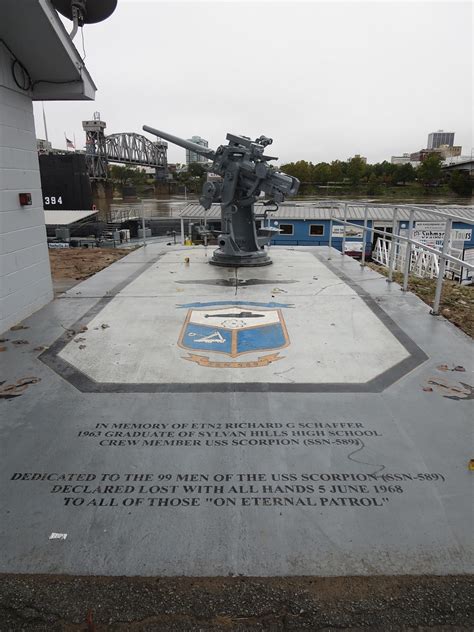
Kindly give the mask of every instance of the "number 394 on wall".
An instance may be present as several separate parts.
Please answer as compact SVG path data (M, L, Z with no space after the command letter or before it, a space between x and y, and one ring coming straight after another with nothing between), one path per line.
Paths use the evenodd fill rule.
M44 199L44 205L62 205L62 196L57 197L55 196L45 196Z

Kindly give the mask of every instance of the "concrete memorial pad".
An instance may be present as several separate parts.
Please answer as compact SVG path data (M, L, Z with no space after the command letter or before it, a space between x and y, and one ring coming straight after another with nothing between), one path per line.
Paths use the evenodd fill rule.
M461 574L472 572L472 521L469 462L472 450L473 349L471 340L444 319L430 316L428 306L357 262L325 248L271 249L273 266L235 270L210 266L206 249L156 245L138 250L67 292L23 324L29 329L7 332L6 351L1 354L2 380L13 387L1 404L1 572L165 576L301 576Z
M82 345L65 337L44 358L63 375L68 373L80 389L89 391L184 390L229 390L299 390L378 391L426 357L377 306L374 300L335 272L309 252L279 251L272 267L246 269L217 268L208 264L209 259L203 248L189 254L190 264L183 264L183 252L175 251L166 254L113 296L97 306L80 321L88 329L81 334ZM320 300L314 311L314 296L332 295L332 301Z

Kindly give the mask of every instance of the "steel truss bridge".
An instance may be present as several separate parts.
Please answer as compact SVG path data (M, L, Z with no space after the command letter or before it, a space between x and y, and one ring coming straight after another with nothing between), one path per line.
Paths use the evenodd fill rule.
M166 167L167 159L167 144L163 142L153 142L142 135L134 133L119 133L105 137L106 153L108 162L114 162L151 167L158 169Z
M86 161L90 178L94 180L106 180L108 176L108 162L137 166L155 168L157 178L166 173L167 165L167 143L160 140L152 141L140 134L126 132L106 136L104 132L106 123L100 119L100 114L96 112L93 120L83 122L83 128L86 133Z

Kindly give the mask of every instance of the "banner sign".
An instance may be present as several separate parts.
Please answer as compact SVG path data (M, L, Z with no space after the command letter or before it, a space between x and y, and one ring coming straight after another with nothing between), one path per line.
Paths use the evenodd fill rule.
M445 233L445 222L416 222L413 232L413 239L421 243L432 247L441 248L443 244ZM451 233L451 243L458 242L470 241L472 237L472 229L453 229Z
M363 228L356 228L352 226L346 226L346 238L363 238ZM340 225L333 225L332 230L332 238L343 238L344 230L344 226Z
M416 222L413 232L413 239L423 244L433 247L442 247L445 233L445 222Z

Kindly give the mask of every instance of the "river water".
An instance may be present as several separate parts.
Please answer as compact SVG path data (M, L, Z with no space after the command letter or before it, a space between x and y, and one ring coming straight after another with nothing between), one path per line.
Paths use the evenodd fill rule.
M131 210L133 215L140 218L143 204L145 218L177 218L185 203L199 203L198 196L190 196L186 198L182 195L156 197L152 199L145 199L134 202L125 202L115 198L110 206L111 210ZM435 204L444 205L448 204L461 205L472 205L472 200L464 198L450 197L427 197L421 196L410 198L366 198L353 196L348 198L326 196L322 197L298 197L287 199L287 204L308 205L318 202L327 202L332 200L362 202L388 204L421 204L431 205Z

